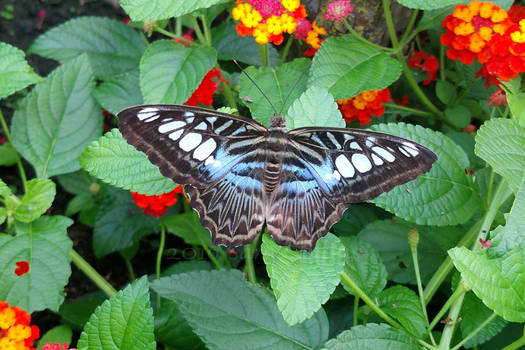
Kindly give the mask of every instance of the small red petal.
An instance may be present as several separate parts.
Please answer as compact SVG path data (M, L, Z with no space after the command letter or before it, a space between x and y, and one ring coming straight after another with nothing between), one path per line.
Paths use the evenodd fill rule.
M19 261L15 263L17 267L14 271L14 272L17 276L21 276L28 272L29 270L29 263L26 261Z

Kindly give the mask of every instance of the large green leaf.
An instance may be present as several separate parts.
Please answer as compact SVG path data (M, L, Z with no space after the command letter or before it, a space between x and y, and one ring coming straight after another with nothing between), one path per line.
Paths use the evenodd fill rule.
M439 9L447 6L467 3L470 1L458 0L443 0L439 1L431 0L397 0L402 5L413 9L426 10L430 10ZM513 0L492 0L491 2L499 6L508 10L513 2Z
M366 226L359 234L359 238L371 244L377 249L388 272L389 279L395 282L404 284L409 283L416 284L413 263L407 236L410 229L415 228L418 230L420 238L418 247L419 261L419 267L423 283L429 280L437 268L447 256L446 251L455 246L456 242L464 235L465 230L460 227L455 227L451 226L447 227L418 226L399 220L389 220L375 221Z
M344 272L348 274L365 293L370 297L375 297L383 290L386 285L387 279L387 272L385 266L382 261L380 256L373 246L354 236L341 237L341 241L344 245L346 251ZM342 284L349 294L356 295L355 291Z
M130 106L138 105L143 103L143 98L139 86L139 69L114 76L106 80L93 90L93 95L100 105L114 115L115 115L123 109Z
M276 67L248 67L245 71L257 84L266 95L278 113L281 109L286 112L293 102L293 101L301 95L306 88L306 79L300 76L308 66L310 61L304 58L299 58ZM275 112L272 107L253 83L245 75L241 75L239 84L240 88L240 96L249 108L254 119L267 126L268 126L271 118ZM290 95L284 106L285 99Z
M181 104L187 101L193 92L197 89L203 78L216 63L216 50L209 46L191 47L185 47L184 45L168 40L159 40L149 45L142 58L140 64L140 86L145 103L160 103Z
M525 128L520 127L517 121L509 119L498 118L489 120L482 125L478 131L476 139L475 153L489 164L499 174L505 179L513 191L517 193L524 175L525 169Z
M386 313L390 316L398 320L403 327L415 336L419 338L424 337L426 330L426 323L420 301L415 292L404 286L396 285L381 292L377 297L378 306Z
M37 83L41 81L41 77L37 75L25 60L25 55L23 51L4 42L0 42L0 99L8 96L19 90L23 89L29 85Z
M36 171L38 177L46 177L75 171L80 168L77 159L91 141L95 140L102 132L102 113L91 95L91 91L94 84L93 74L86 55L81 55L53 71L45 80L34 89L22 100L19 108L15 111L12 121L13 144L21 155L32 164Z
M0 299L22 308L30 313L34 311L43 310L47 308L56 311L62 303L65 297L63 290L68 281L71 271L70 264L70 250L73 242L68 238L66 229L74 222L68 218L60 216L44 216L30 223L14 222L17 234L14 238L6 235L0 235ZM18 277L14 272L17 261L28 261L30 268L28 273Z
M370 323L365 326L359 325L352 328L341 333L336 338L329 341L324 345L323 350L345 350L349 349L370 350L377 350L381 349L390 350L417 350L422 349L413 338L401 331L384 324L376 324Z
M274 298L266 289L249 283L243 280L241 272L237 270L216 270L210 271L192 272L163 278L152 282L152 288L165 298L175 301L184 317L192 327L195 333L201 337L210 350L228 350L245 349L248 343L251 350L266 349L285 349L290 350L299 349L303 350L319 348L326 340L328 333L328 323L326 315L322 309L307 321L292 327L286 324L278 309Z
M15 148L7 141L0 145L0 166L11 166L15 164L17 160L17 156Z
M137 150L124 139L118 129L113 129L88 147L79 159L80 163L84 169L94 176L114 186L140 193L149 195L166 193L172 191L176 185L173 181L161 175L159 169L150 162L145 154Z
M455 266L461 274L461 276L472 289L475 294L482 300L485 305L507 321L516 322L525 322L525 246L523 244L507 252L501 257L497 259L489 259L485 251L473 252L464 247L449 249L449 254Z
M177 215L170 216L163 220L163 222L169 232L183 239L187 244L194 245L205 245L209 247L212 246L211 241L210 231L201 224L197 212L192 211Z
M293 325L304 321L312 316L329 298L340 281L340 275L343 271L344 264L345 248L336 236L328 233L325 237L321 238L312 252L298 251L293 251L287 247L280 246L267 234L263 234L263 242L261 246L261 250L273 291L277 300L277 305L287 323Z
M103 256L109 253L125 249L130 247L142 237L154 231L157 225L157 221L153 218L144 214L142 209L133 202L131 193L117 189L110 189L104 196L98 207L98 212L93 231L93 245L94 251L97 257Z
M372 200L377 205L408 221L423 225L433 225L440 226L461 224L466 222L479 210L481 200L472 183L472 177L465 174L465 168L469 169L469 160L463 149L443 134L418 126L402 123L375 124L371 129L407 138L426 146L436 153L438 159L433 165L431 170L418 178L387 192Z
M344 128L346 125L336 103L333 97L325 88L315 87L310 87L297 99L293 103L288 110L287 115L286 126L288 130L296 128L311 126L336 127Z
M151 21L165 19L173 17L179 17L197 10L208 8L214 5L226 2L228 0L191 0L177 1L155 0L123 0L119 3L133 21Z
M45 179L32 179L26 183L26 192L13 214L16 219L23 222L30 222L35 220L43 214L51 205L55 197L56 191L56 185L51 180Z
M77 17L51 29L38 37L28 50L28 53L36 54L59 61L63 63L84 53L87 54L96 76L102 78L136 69L138 67L140 58L146 48L146 43L138 32L120 21L103 17Z
M155 315L155 334L158 341L175 349L194 350L203 350L207 349L202 341L193 331L174 302L168 301L164 301L161 307Z
M328 89L335 99L341 99L351 97L368 90L379 90L388 86L398 79L401 73L401 67L400 63L381 50L361 42L349 35L330 36L323 42L315 57L308 82L308 86L318 86Z
M147 277L144 276L122 290L98 307L85 326L78 343L78 350L118 350L122 349L145 350L156 350L156 345L154 336L153 311L150 305L149 298L150 298Z

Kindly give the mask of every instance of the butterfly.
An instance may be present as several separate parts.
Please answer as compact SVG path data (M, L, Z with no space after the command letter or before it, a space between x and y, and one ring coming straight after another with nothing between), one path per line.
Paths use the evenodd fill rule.
M344 128L304 127L286 131L284 117L276 115L272 118L269 128L251 119L202 108L179 105L141 105L124 109L118 113L120 131L127 142L146 154L151 162L157 166L162 174L177 183L185 184L185 190L191 200L191 206L199 215L200 223L210 229L213 244L234 247L253 241L264 225L277 243L294 249L311 251L315 245L341 217L350 204L371 199L428 171L437 157L431 150L410 140L387 134L365 130Z

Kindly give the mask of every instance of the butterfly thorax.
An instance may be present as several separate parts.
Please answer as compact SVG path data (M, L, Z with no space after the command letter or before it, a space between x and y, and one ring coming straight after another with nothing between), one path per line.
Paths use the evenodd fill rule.
M271 192L276 188L280 181L283 156L288 140L285 125L285 120L283 116L274 115L271 120L270 126L266 134L265 141L265 152L264 175L264 187L267 192Z

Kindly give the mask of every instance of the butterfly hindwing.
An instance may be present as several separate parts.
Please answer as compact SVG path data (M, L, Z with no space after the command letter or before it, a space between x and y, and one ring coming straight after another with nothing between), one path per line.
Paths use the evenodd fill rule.
M178 183L189 184L198 188L209 186L223 177L250 152L256 149L263 140L262 134L266 129L255 121L245 118L201 108L176 105L143 105L128 108L118 113L120 131L128 142L147 155L151 162L159 167L162 174Z

